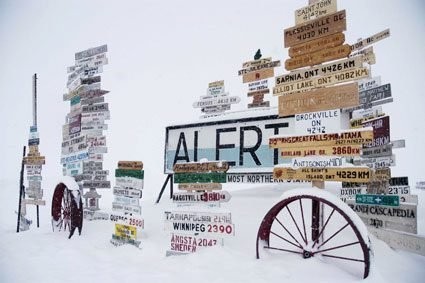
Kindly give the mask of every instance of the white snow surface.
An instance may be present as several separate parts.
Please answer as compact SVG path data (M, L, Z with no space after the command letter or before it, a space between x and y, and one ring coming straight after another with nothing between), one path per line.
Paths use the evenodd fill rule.
M165 253L170 244L170 236L164 229L164 210L178 210L165 193L160 203L156 205L153 199L147 198L142 199L142 216L146 223L141 238L141 250L129 245L114 247L109 241L113 232L113 223L109 221L84 221L82 235L74 235L69 241L67 232L52 232L50 221L50 212L52 189L46 189L46 207L40 207L40 228L36 228L35 207L27 206L27 214L33 221L29 231L16 233L16 216L13 212L17 205L17 184L0 181L5 199L16 200L3 203L0 218L0 282L158 282L282 282L360 282L360 278L316 258L304 259L298 255L287 254L259 259L255 257L255 247L258 228L265 214L284 196L288 196L300 191L312 193L323 198L332 199L333 197L318 190L302 188L307 184L292 184L286 183L256 186L224 184L224 188L232 194L230 202L222 204L224 212L231 211L236 233L235 237L224 239L224 246L211 247L190 255L166 257ZM370 275L364 282L421 282L425 275L425 257L389 248L385 243L371 236L373 252ZM110 213L113 196L111 192L102 191L102 210ZM334 194L336 189L330 185L329 191Z

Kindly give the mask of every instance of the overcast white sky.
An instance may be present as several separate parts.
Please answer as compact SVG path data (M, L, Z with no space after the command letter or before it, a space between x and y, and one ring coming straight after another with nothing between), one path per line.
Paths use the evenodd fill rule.
M240 0L190 1L58 1L0 0L0 118L2 129L0 152L0 179L10 179L18 181L22 147L27 141L31 117L31 76L38 73L40 150L47 158L44 174L45 186L50 186L61 173L60 152L63 126L70 103L62 101L62 95L66 90L66 67L73 64L75 52L108 43L109 65L105 65L102 80L103 88L111 91L106 97L111 113L107 135L109 152L105 157L105 168L113 170L118 160L144 160L146 172L146 189L158 192L164 179L162 175L165 126L198 119L201 111L192 108L192 103L205 93L208 82L223 79L230 94L241 96L242 102L232 109L246 109L246 87L237 73L243 62L253 59L254 52L260 47L264 56L283 61L288 58L287 51L283 46L283 29L294 25L294 10L307 5L307 0L296 1L280 0L244 1ZM391 139L406 139L407 148L396 150L397 166L392 169L394 176L408 175L412 182L425 179L423 164L425 156L424 137L424 114L425 99L421 85L423 81L425 30L425 5L423 0L398 1L394 0L338 0L338 10L347 9L346 43L353 43L360 37L365 38L387 28L391 29L391 37L374 45L377 62L372 68L372 76L380 75L383 84L391 83L394 103L384 106L384 111L391 116ZM285 72L283 66L276 69L277 76ZM269 96L272 105L277 105L277 98Z

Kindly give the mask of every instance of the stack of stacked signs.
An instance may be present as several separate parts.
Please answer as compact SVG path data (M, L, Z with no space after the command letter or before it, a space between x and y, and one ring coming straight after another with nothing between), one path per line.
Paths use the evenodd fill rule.
M204 114L199 118L204 118L213 117L221 115L227 111L231 109L231 104L240 103L240 98L236 96L229 96L229 92L225 92L224 82L222 79L221 81L217 81L209 83L206 96L201 96L199 101L193 103L193 108L201 108L201 110Z
M362 54L355 57L334 61L349 56L351 52L351 45L344 44L345 38L343 32L346 28L346 11L336 11L336 1L322 1L316 4L297 10L295 14L296 26L284 30L284 45L289 48L289 54L290 58L285 61L285 68L290 72L276 78L276 85L273 90L274 95L279 95L279 116L295 115L296 136L272 136L269 141L270 148L280 148L282 157L292 159L292 166L277 165L274 170L274 178L279 179L318 181L345 181L366 183L373 179L389 178L388 174L374 173L371 169L364 167L345 166L343 157L359 156L362 145L373 141L373 129L369 127L355 130L341 130L343 121L349 118L341 114L340 108L359 106L359 96L357 80L369 77L368 65L374 62L373 54L368 56ZM315 9L321 9L319 14L323 16L311 20L310 14L302 11L311 11Z
M270 107L270 101L264 101L264 95L270 92L268 86L268 78L274 77L274 67L280 66L280 61L272 61L271 57L267 58L259 59L243 63L242 67L243 69L239 70L238 74L243 76L243 83L248 83L248 91L247 96L253 98L253 102L248 104L248 108Z
M20 232L21 231L29 230L29 225L33 222L25 218L26 212L26 204L39 205L45 205L45 201L42 199L43 195L43 191L41 188L41 184L42 178L41 173L42 167L45 163L45 157L40 155L38 147L40 142L39 135L37 130L37 126L31 126L30 131L28 143L28 147L29 149L26 157L24 157L23 162L25 166L28 183L28 185L25 190L28 199L22 199L21 206Z
M95 189L110 189L110 183L107 179L109 171L103 169L103 154L107 152L106 141L103 131L108 129L105 123L110 117L108 105L105 101L104 95L109 92L101 89L101 77L95 75L103 72L103 65L109 64L106 56L107 48L107 44L97 47L82 51L75 54L75 65L67 68L69 73L67 86L70 92L63 95L64 101L70 101L70 111L66 118L66 123L63 127L63 132L62 155L61 162L63 165L63 174L69 176L73 176L80 186L90 190L83 196L85 200L84 215L86 219L103 219L108 217L103 213L98 212L99 208L99 200L100 196Z
M229 168L228 163L223 161L216 161L212 162L201 162L183 163L175 164L173 170L175 173L174 180L178 185L179 190L186 191L173 194L173 202L178 206L172 211L165 211L165 229L170 232L170 249L166 251L167 256L193 253L200 249L219 244L223 245L223 237L234 236L234 224L232 224L231 213L227 210L220 207L220 203L229 201L231 197L229 193L222 190L222 183L226 183L226 173Z
M112 207L113 212L110 216L110 220L114 222L114 233L110 242L116 246L120 246L126 244L131 244L139 248L141 241L137 240L140 239L141 231L144 227L144 221L141 217L141 208L139 200L142 196L143 183L144 177L143 163L140 161L118 161L118 168L115 172L116 182L116 186L113 188L114 200Z

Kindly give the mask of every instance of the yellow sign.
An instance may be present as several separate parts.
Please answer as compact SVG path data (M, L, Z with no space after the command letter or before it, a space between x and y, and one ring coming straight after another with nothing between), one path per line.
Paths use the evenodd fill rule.
M294 136L280 137L273 137L269 139L269 148L294 148L307 147L330 146L353 145L361 145L365 143L371 142L373 139L373 131L371 128L366 130L353 130L336 133L329 133L313 135Z
M115 224L115 235L119 237L130 239L136 239L137 237L137 229L135 226L131 226L122 224Z
M273 171L273 179L292 180L319 181L334 181L347 182L366 183L373 178L373 174L372 170L366 167L333 167L319 168L307 167L295 169L287 167L275 167Z
M219 80L221 81L215 81L208 84L209 89L210 88L217 87L223 87L224 85L224 80Z

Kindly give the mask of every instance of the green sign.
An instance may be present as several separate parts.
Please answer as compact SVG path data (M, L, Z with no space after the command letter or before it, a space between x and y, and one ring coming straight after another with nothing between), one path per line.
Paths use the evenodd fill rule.
M144 179L144 170L136 170L120 169L116 169L115 172L115 177L131 177L139 179Z
M216 172L212 172L214 173L175 173L174 176L174 183L222 183L226 183L226 173Z
M361 204L383 205L392 206L399 206L399 196L397 195L382 195L362 194L356 194L356 203Z
M80 96L76 96L72 98L71 97L70 104L72 106L80 103L81 99Z

